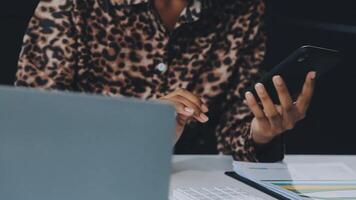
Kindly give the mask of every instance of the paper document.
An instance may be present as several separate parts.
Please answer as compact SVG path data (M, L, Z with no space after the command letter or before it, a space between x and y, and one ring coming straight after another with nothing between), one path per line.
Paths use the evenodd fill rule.
M271 163L272 164L259 163L233 162L235 172L261 185L292 199L323 199L328 200L351 199L356 199L356 174L353 170L343 163L317 163L311 164L307 163L297 164Z
M254 177L260 180L356 180L356 173L350 168L346 165L342 163L326 163L304 164L295 164L273 163L256 163L238 162L234 162L234 171L242 173L250 177Z

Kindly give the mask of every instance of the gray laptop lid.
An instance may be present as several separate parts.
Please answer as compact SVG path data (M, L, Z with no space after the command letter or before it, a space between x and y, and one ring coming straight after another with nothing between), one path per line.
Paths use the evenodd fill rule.
M56 92L42 92L24 89L0 87L0 200L9 200L137 200L141 199L154 200L167 199L170 171L172 144L174 132L174 109L167 105L138 101L130 99L100 97Z

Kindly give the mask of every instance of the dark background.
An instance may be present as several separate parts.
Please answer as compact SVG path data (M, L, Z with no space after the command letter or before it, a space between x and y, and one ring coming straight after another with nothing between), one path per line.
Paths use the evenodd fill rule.
M356 64L353 60L353 56L356 57L356 1L350 0L267 0L268 12L267 26L269 35L268 54L264 65L266 69L271 67L287 56L294 50L303 45L316 45L341 50L350 54L350 59L331 72L319 82L313 102L307 119L298 124L296 129L286 135L287 153L296 154L356 154L356 133L355 129L356 123L356 104L355 91ZM39 0L12 0L1 2L0 13L0 57L1 61L0 72L0 84L13 85L18 56L21 46L23 35L29 20Z

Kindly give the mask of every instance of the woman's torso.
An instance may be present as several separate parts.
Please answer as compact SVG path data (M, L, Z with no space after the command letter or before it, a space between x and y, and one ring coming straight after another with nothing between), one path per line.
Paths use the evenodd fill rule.
M104 1L92 1L92 3L84 3L76 5L75 27L78 34L79 56L77 68L76 86L80 91L100 93L108 95L119 95L130 96L148 99L161 97L179 88L185 88L200 96L209 102L219 95L224 94L229 87L230 81L236 82L239 78L238 73L240 50L244 48L245 37L249 37L250 13L244 13L247 15L234 15L228 12L240 12L233 7L224 9L226 13L220 13L208 5L203 5L199 1L195 1L185 10L177 24L175 30L168 32L151 6L144 0L133 2L129 6L124 3L111 4L99 3ZM235 7L240 3L232 3ZM240 4L246 6L245 2Z
M91 93L96 93L113 96L123 96L136 97L144 99L156 99L180 88L186 89L202 98L210 107L210 122L209 130L214 130L219 122L222 114L228 110L233 98L241 98L238 93L244 89L254 76L259 74L256 67L264 57L264 36L260 34L260 18L264 4L259 0L246 1L242 0L191 0L188 6L182 13L173 31L167 31L149 0L62 0L55 3L42 3L31 21L20 59L20 69L17 75L17 85L47 88L66 89L69 84L71 89ZM249 111L244 107L240 109L234 107L226 114L227 120L235 120L241 123L248 119ZM221 125L232 131L237 129L236 124L229 121ZM230 136L226 138L219 136L222 150L226 147Z

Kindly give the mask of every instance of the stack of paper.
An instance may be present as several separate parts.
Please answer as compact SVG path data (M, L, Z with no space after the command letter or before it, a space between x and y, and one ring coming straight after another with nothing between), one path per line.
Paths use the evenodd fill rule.
M352 199L356 199L356 173L346 165L342 163L316 163L310 164L306 163L298 164L270 163L267 164L263 163L234 162L234 171L238 174L259 184L271 190L291 199L319 199L326 200Z

